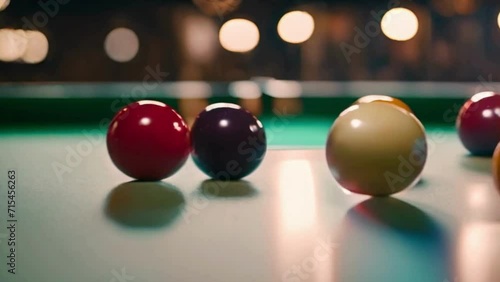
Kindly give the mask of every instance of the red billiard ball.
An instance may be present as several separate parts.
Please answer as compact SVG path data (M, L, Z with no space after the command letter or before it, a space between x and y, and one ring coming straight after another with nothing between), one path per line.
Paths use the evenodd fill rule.
M493 92L482 92L476 94L463 105L458 115L456 122L456 126L458 133L460 139L466 149L475 155L481 155L492 156L496 146L500 140L500 95Z
M111 122L107 134L107 146L110 157L117 168L127 175L138 180L156 181L172 176L186 161L190 152L189 130L183 119L175 110L163 103L155 101L140 101L128 105L118 112Z

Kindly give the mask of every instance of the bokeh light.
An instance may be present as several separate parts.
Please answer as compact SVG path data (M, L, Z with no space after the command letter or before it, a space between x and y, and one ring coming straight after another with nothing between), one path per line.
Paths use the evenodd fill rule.
M27 47L28 41L24 31L20 30L6 29L0 29L0 60L6 62L12 62L20 60L24 53Z
M223 48L229 51L236 52L247 52L253 50L257 45L259 41L260 37L259 31L256 25L252 22L248 20L244 19L234 19L225 23L221 28L219 32L219 39L221 44Z
M500 14L499 12L497 19L497 23L499 28L500 28Z
M210 18L198 16L191 16L186 18L186 23L184 27L184 36L185 46L187 53L192 60L197 62L204 63L210 62L215 55L217 44L217 25Z
M0 11L2 11L6 9L9 5L10 4L10 0L0 0Z
M229 86L229 91L230 95L243 99L257 99L261 97L262 95L261 90L259 86L256 82L252 81L234 81L236 82L232 82Z
M381 23L381 28L384 34L389 38L396 41L406 41L412 39L416 34L418 30L418 20L415 14L411 11L405 8L395 8L388 11L383 17Z
M125 28L117 28L110 32L106 37L104 47L107 54L111 59L117 62L127 62L133 59L137 54L139 50L139 40L135 32L129 29Z
M314 31L315 26L313 17L309 13L301 11L293 11L284 15L280 20L277 27L278 33L283 40L287 42L296 44L304 42L310 38Z
M38 31L26 31L25 33L28 40L27 46L25 51L21 58L23 62L31 64L36 64L41 62L45 60L48 54L49 50L49 43L47 37L42 33Z

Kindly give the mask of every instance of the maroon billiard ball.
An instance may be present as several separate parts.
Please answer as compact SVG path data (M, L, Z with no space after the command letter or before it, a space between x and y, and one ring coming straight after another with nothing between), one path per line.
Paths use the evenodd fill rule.
M456 122L456 126L459 137L465 148L471 153L475 155L480 155L491 156L500 140L500 95L493 92L482 92L476 94L463 105L458 115Z
M118 169L127 175L138 180L155 181L169 177L179 170L186 161L190 152L189 130L185 122L177 112L166 104L155 101L139 101L128 105L119 111L110 123L107 135L107 147L111 159Z
M235 180L240 179L250 174L259 166L263 159L267 148L266 136L262 123L254 116L249 112L235 104L225 103L216 103L208 106L198 115L191 129L192 155L193 161L202 171L213 179L222 180Z

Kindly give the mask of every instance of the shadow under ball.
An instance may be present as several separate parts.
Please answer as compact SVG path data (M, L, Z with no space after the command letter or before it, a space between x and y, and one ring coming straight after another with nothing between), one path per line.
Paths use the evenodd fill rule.
M407 111L386 103L368 103L366 104L354 105L343 111L334 123L329 132L326 148L326 159L331 172L335 179L342 187L355 193L377 196L385 196L399 192L407 188L417 182L424 167L427 157L427 145L424 127L414 115Z
M191 129L191 133L192 157L195 163L202 171L213 179L224 180L233 180L240 179L250 174L259 166L263 159L267 148L267 143L264 129L260 121L253 115L236 104L224 103L218 103L207 106L197 117Z

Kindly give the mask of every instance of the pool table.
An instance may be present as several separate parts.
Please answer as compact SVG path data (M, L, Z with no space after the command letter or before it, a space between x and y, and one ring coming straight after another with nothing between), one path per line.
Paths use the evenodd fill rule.
M8 282L167 281L294 281L365 281L488 282L500 280L500 193L495 189L491 172L491 158L470 156L457 138L454 123L458 109L478 85L471 83L325 82L254 81L241 82L239 89L234 83L178 82L164 83L140 96L126 95L139 83L61 84L7 84L0 87L0 280ZM205 104L223 101L253 105L265 127L269 148L262 164L254 173L240 181L210 180L189 160L177 174L161 182L136 182L116 169L108 156L105 141L107 125L117 109L129 100L152 99L164 101L186 115ZM371 197L353 194L336 184L326 165L324 146L328 130L337 115L360 96L372 93L394 95L407 102L426 127L429 147L428 160L420 180L415 186L388 197Z

